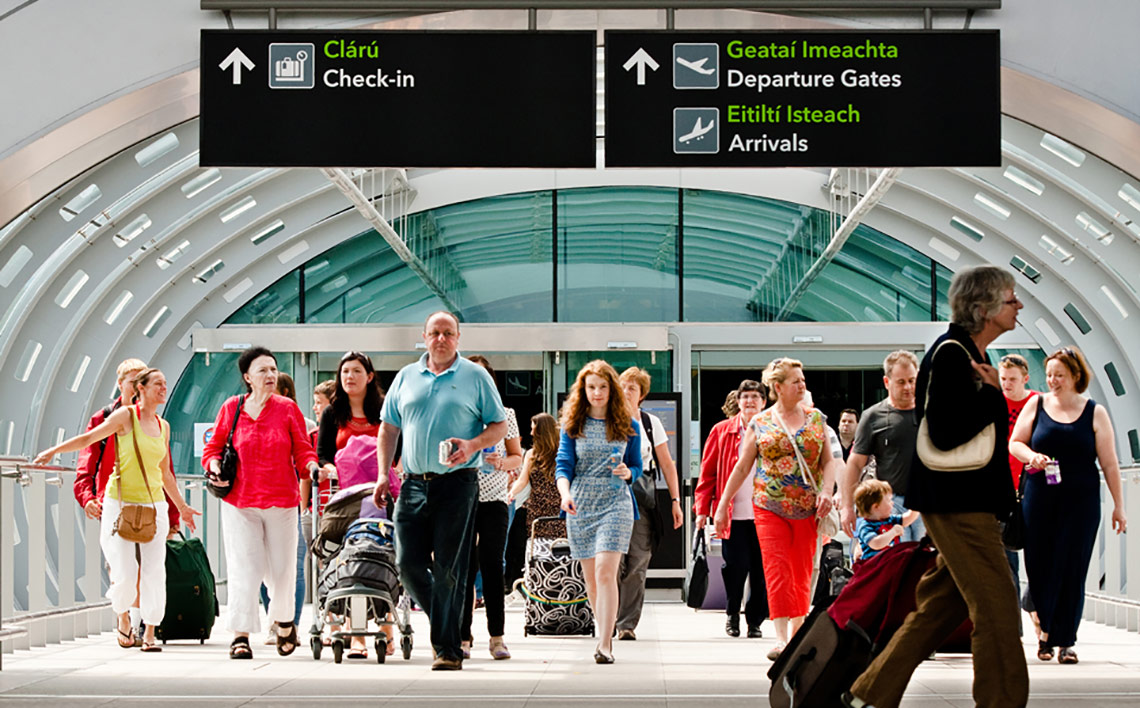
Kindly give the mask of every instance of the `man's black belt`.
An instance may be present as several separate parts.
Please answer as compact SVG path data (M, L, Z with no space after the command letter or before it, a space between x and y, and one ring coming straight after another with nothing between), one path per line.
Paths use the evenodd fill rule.
M477 468L459 468L446 473L439 473L431 472L420 474L406 473L404 474L405 480L426 481L431 481L435 479L443 477L450 474L454 474L460 472L473 472Z

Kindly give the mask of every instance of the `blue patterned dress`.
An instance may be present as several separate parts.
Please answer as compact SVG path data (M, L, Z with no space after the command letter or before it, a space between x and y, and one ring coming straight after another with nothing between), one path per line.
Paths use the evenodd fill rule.
M606 439L606 426L603 420L587 418L581 436L575 439L562 432L558 454L556 475L571 480L570 491L578 512L566 518L572 558L579 560L592 558L601 552L628 552L636 508L630 484L613 474L612 456L617 455L632 471L634 480L641 472L639 425L634 421L635 434L626 441L615 442Z

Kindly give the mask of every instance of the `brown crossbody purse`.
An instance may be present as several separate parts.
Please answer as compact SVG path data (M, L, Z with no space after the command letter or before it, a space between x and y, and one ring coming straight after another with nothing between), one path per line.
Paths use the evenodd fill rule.
M156 511L153 494L150 488L135 431L135 412L133 407L130 411L132 428L131 437L135 453L151 502L150 506L139 504L123 504L121 477L123 469L119 469L117 478L119 499L121 506L120 513L113 526L112 535L116 534L125 541L136 543L147 543L153 540L157 532Z

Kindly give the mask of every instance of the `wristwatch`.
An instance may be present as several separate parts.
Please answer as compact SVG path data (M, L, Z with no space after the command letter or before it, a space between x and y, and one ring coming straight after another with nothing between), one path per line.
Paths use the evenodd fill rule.
M671 498L671 502L680 503L680 499L678 498Z

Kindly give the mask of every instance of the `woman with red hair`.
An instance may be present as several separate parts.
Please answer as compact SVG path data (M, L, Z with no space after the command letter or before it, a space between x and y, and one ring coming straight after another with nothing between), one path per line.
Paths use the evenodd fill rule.
M593 655L598 664L613 664L612 641L618 606L618 571L622 554L628 549L637 509L630 484L641 474L640 432L638 423L633 421L621 395L617 372L611 365L601 360L590 361L579 373L561 412L561 435L556 461L556 479L561 498L561 508L567 515L567 527L572 557L581 562L589 600L595 614L599 643Z

